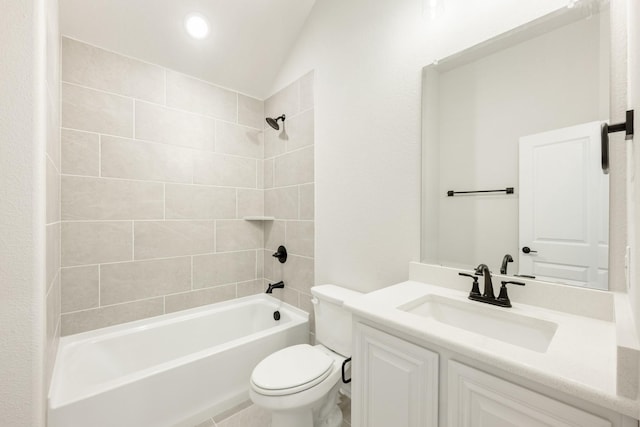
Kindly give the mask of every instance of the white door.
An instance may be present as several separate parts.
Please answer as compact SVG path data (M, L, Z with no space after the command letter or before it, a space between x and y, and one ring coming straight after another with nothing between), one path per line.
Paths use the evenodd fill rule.
M438 427L438 354L360 323L356 323L355 332L355 351L353 359L352 412L352 427Z
M593 122L528 136L520 137L519 147L519 273L536 276L541 279L561 280L566 283L595 288L607 289L608 277L608 176L602 173L600 162L600 138L601 122Z

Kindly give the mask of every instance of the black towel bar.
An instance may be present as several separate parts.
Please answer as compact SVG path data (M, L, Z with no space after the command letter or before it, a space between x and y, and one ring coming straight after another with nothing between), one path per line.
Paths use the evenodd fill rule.
M455 191L451 190L447 191L447 195L448 197L452 197L457 194L467 194L488 193L504 192L507 194L513 194L514 192L514 187L506 187L508 188L497 190L488 190L466 191Z

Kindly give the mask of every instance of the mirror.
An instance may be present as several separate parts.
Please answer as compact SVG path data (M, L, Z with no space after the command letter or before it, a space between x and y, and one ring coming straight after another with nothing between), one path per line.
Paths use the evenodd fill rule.
M599 11L565 8L426 67L423 71L422 137L423 141L422 166L423 170L421 262L468 269L485 262L495 274L500 272L507 254L514 260L506 263L507 274L533 276L541 280L601 289L608 288L608 178L600 168L600 125L609 115L609 24L608 7Z

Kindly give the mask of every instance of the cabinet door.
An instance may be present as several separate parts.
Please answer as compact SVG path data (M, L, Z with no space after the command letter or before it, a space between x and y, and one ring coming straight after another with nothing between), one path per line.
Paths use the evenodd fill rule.
M353 357L352 410L352 423L354 427L437 427L438 417L438 354L357 322L355 329L355 352Z
M448 364L448 427L455 427L612 427L610 422L558 401L451 360Z

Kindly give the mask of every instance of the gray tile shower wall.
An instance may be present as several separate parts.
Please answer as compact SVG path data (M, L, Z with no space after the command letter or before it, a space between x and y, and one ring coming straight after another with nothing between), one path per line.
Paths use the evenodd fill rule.
M264 165L264 215L276 217L275 221L265 223L264 234L265 247L264 256L264 269L265 283L284 280L286 288L274 290L274 295L313 314L310 289L314 284L314 97L314 75L312 71L272 96L265 101L265 117L275 118L285 113L286 119L278 132L266 125L264 129L265 156ZM272 256L280 244L287 248L288 256L286 263L282 264Z
M60 185L61 161L60 154L61 150L60 139L60 78L59 74L60 64L60 39L58 27L58 1L52 0L47 3L46 15L48 19L46 23L47 54L46 63L46 94L47 98L46 113L46 151L44 160L46 171L46 218L44 226L46 227L46 296L46 379L45 390L47 390L55 361L60 334L61 292L60 287L61 280L60 259L61 218Z
M265 102L179 73L62 37L62 114L59 170L61 174L60 217L49 232L60 235L61 334L66 335L261 292L267 280L288 280L285 300L308 310L309 289L313 280L313 75L309 74ZM287 112L287 135L263 127L266 106ZM276 266L269 254L280 244L291 245L291 258L284 266ZM246 221L244 216L274 215L277 221ZM273 235L272 229L281 230L281 235Z

